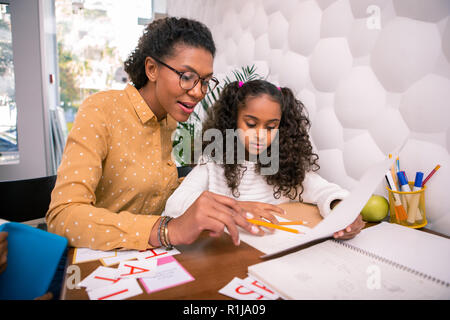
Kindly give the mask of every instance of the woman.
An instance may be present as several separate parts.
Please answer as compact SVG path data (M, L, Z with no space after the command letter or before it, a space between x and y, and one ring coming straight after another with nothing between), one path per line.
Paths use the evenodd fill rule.
M152 247L193 243L204 229L209 231L211 236L220 236L226 226L235 245L239 244L238 225L252 233L252 225L244 219L245 211L251 211L253 205L241 205L233 199L206 191L179 217L172 220L160 217L167 199L178 186L177 170L171 159L171 134L176 128L176 123L186 121L197 103L203 99L208 88L217 86L217 80L213 78L213 62L215 47L210 31L202 23L188 19L166 18L155 21L147 26L136 48L125 63L125 70L133 81L123 90L112 90L95 94L83 101L67 141L46 220L49 231L67 237L71 246L105 250L119 248L143 250ZM265 205L265 209L281 212L277 206ZM253 229L253 234L261 231Z

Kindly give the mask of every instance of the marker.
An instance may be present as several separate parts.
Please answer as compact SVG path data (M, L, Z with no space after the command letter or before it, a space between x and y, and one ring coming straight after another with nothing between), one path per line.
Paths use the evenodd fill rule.
M393 192L392 193L393 198L394 196L394 205L396 213L396 216L398 216L398 221L405 220L407 219L408 215L406 214L405 207L403 207L401 200L397 193ZM394 191L398 191L396 185L395 187L393 176L392 176L390 171L389 170L386 174L386 179L388 180L391 190Z
M407 215L405 209L402 204L400 198L398 194L394 192L392 192L394 200L395 213L398 221L405 220L407 219ZM398 191L397 188L394 183L393 178L390 171L388 171L385 176L392 191Z
M414 218L414 222L409 222L413 220L412 219L407 222L413 223L417 220L422 220L423 218L421 212L420 214L419 202L420 198L420 194L414 194L410 201L410 208L412 212ZM413 190L411 191L420 191L422 188L423 172L416 172L416 175Z
M421 186L423 187L426 183L434 174L441 166L439 165L437 165L430 173L425 179L422 184Z
M408 182L406 179L406 174L405 176L404 171L400 171L398 172L397 173L398 180L399 182L400 190L403 192L410 192L410 190ZM410 198L405 195L400 195L400 198L403 206L407 211L408 209L408 205L409 199Z

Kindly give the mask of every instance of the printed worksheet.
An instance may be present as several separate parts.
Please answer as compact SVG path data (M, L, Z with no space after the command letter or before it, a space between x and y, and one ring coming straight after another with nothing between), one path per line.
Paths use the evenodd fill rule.
M154 276L142 278L139 280L144 287L147 293L151 293L186 283L194 280L194 279L173 256L168 256L163 258L158 259L158 262L156 272Z

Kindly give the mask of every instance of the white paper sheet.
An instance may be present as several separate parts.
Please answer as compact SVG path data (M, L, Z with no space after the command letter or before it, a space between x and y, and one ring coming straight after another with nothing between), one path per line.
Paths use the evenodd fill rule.
M117 264L123 261L126 261L136 259L139 257L140 252L136 250L127 250L125 251L117 251L116 256L103 258L99 260L103 265L108 266L112 266Z
M106 251L94 250L87 248L76 248L74 252L73 260L73 264L81 263L91 261L98 260L102 258L110 257L114 257L116 256L116 252L115 250L111 251Z
M87 291L88 295L91 300L121 300L129 298L143 293L143 291L139 285L136 279L121 279L120 281L114 284L106 286L101 287L93 290Z
M275 290L266 284L250 276L246 277L248 278L243 279L244 285L250 289L262 295L263 295L269 299L275 300L279 298L280 296Z
M89 275L78 284L79 287L85 287L87 291L91 290L117 283L117 282L121 280L117 277L117 269L113 268L103 267L105 266L99 266L96 270Z
M355 221L360 212L378 185L384 178L385 173L391 166L395 159L387 159L370 167L353 189L349 196L342 201L333 209L329 215L313 228L305 228L305 234L292 234L296 236L286 235L289 232L276 232L277 237L266 237L267 241L261 240L253 240L257 236L250 235L251 239L242 240L253 246L257 243L258 247L254 247L266 254L263 258L271 256L318 239L330 237L336 232L342 230ZM284 237L280 240L278 237Z
M246 283L242 279L235 277L226 286L219 290L219 293L239 300L270 300L262 294L256 292L248 287Z
M122 261L117 268L117 272L116 276L122 278L128 279L129 278L140 278L145 277L152 276L156 273L157 265L157 260L144 260L146 261L138 260L132 261Z
M144 287L147 293L151 293L189 282L195 280L178 262L173 256L168 256L163 258L158 259L158 263L155 275L150 277L141 278L140 281Z
M171 250L167 250L163 248L155 248L153 249L149 249L145 251L140 252L137 257L140 260L156 260L164 257L169 256L180 254L180 251L175 248Z

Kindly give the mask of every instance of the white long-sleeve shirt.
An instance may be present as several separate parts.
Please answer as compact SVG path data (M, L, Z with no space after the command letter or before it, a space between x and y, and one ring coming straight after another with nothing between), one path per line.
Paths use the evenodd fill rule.
M255 172L255 163L246 161L244 164L247 168L243 175L238 188L239 194L239 198L234 197L230 188L228 187L224 173L224 168L217 164L211 161L204 164L199 164L191 171L167 201L163 215L177 217L183 214L204 191L208 191L233 198L239 201L256 201L275 205L288 202L292 202L292 200L282 195L278 200L273 196L273 186L268 185L263 176ZM349 192L335 184L327 181L314 172L307 172L303 184L303 191L302 195L303 202L317 205L322 216L326 217L331 211L330 205L333 200L346 198Z

